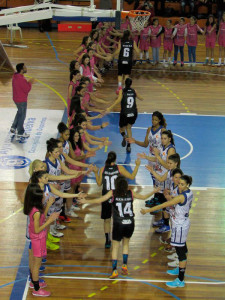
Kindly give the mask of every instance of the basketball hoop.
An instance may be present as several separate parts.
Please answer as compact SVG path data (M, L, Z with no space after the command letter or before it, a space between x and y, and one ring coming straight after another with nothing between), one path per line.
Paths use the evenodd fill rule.
M151 13L147 11L139 10L132 10L128 12L123 11L122 13L121 11L121 17L124 18L127 16L128 16L133 30L136 30L140 32L142 30L143 30L145 24L148 20L150 17Z

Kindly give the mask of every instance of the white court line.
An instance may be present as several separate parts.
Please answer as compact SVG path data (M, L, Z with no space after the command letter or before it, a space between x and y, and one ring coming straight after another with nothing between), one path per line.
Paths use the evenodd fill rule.
M115 280L120 281L124 281L129 282L127 281L134 282L140 282L159 283L163 283L171 281L169 280L160 280L142 279L132 279L118 278L114 279L93 277L79 277L61 276L57 276L51 275L53 276L42 276L42 278L47 278L62 279L66 279L83 280L87 280L106 281L111 281ZM205 282L197 281L185 281L185 283L192 284L212 285L224 285L225 283L224 281L219 282L203 281Z
M225 115L208 115L192 113L184 113L172 114L164 113L162 112L164 116L168 115L169 116L175 116L182 115L201 117L225 117ZM152 115L152 111L151 113L143 112L145 113L137 113L140 115ZM110 114L120 114L120 112L110 112Z
M27 296L29 288L29 277L28 275L27 279L24 291L22 300L26 300L27 298Z

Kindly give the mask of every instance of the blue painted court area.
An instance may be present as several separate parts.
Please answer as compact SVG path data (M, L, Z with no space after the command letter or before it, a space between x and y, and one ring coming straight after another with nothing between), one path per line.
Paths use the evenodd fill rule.
M224 154L225 144L224 134L225 122L225 117L218 116L183 115L165 115L167 123L167 129L170 129L174 134L176 150L182 158L181 167L184 173L193 176L193 187L206 187L225 188L225 158ZM126 149L121 147L121 142L122 138L119 132L118 124L119 124L119 113L112 113L104 117L103 121L107 121L111 124L103 130L89 133L100 137L104 136L109 137L109 140L112 141L112 145L108 147L108 152L112 150L117 153L117 163L125 165L128 170L133 169L137 155L137 153L144 152L148 153L148 148L143 148L136 145L132 145L132 152L129 154L126 153ZM151 125L151 114L139 114L138 118L133 128L133 137L137 140L144 141L147 128ZM129 183L140 185L151 185L152 183L149 172L142 165L138 172L137 178ZM99 167L103 166L107 156L104 150L97 151L96 157L89 159ZM86 180L90 183L96 183L95 178L92 176ZM142 160L141 165L147 164L147 160ZM94 120L93 124L98 124L102 121Z

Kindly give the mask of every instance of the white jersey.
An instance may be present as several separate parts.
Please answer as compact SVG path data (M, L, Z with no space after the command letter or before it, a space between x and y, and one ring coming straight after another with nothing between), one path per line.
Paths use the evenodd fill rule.
M62 174L62 171L59 159L56 159L55 164L49 160L49 159L48 157L45 161L45 162L47 166L47 173L51 175L58 176ZM51 181L51 183L56 184L58 183L55 181Z
M173 212L172 219L172 227L177 226L175 225L182 226L180 225L184 226L189 224L189 211L190 211L193 199L193 194L191 190L189 188L188 190L178 195L182 195L185 197L185 201L182 203L178 203L175 207L174 214Z
M167 177L165 181L165 189L171 190L171 187L173 183L172 178L172 170L169 170L167 174Z
M66 140L63 144L63 153L66 153L68 156L70 148L68 140L67 142Z
M177 196L178 196L179 191L178 188L178 184L175 188L173 181L170 186L170 194L173 198ZM173 205L174 206L167 207L166 210L170 215L170 217L172 217L174 213L175 206Z
M55 196L51 193L51 189L49 185L50 184L45 184L44 189L44 194L43 205L46 206L47 202L51 196Z
M151 129L148 136L149 146L149 156L151 157L155 156L153 152L153 148L155 148L160 149L161 145L161 138L162 130L163 126L161 126L156 130L154 131L151 127Z

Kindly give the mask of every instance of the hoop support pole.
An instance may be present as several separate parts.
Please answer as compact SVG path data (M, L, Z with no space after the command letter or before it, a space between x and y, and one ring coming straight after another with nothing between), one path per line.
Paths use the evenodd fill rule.
M118 11L116 11L115 20L115 26L118 31L120 29L121 21L121 11L116 10Z

